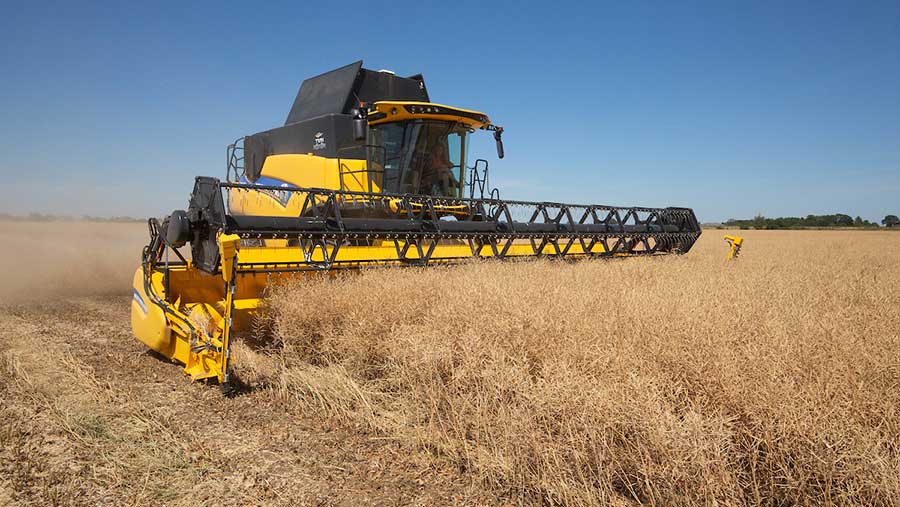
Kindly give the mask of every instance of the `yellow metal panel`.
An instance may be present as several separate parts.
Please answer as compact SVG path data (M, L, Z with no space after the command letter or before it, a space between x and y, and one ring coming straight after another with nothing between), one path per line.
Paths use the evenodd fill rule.
M132 326L135 336L152 349L169 358L185 365L185 371L195 379L218 377L221 372L217 367L221 353L211 349L195 352L191 350L192 333L188 327L189 318L173 303L167 301L162 271L152 272L148 283L151 294L146 290L143 268L138 268L133 281ZM196 269L183 267L170 269L170 284L175 286L182 282L179 292L202 297L217 294L203 289L197 290L206 280L215 278L208 275L198 277ZM194 332L193 337L199 345L207 341L213 341L215 336L209 336L204 332ZM154 295L166 306L169 316L164 312L154 300ZM214 335L221 322L213 322ZM189 306L196 305L195 299L185 304ZM213 316L217 316L215 310L211 308ZM185 300L180 295L177 300Z
M242 247L238 269L242 269L239 264L294 263L304 262L305 255L302 247ZM347 245L339 247L335 262L362 262L367 261L384 262L396 260L397 256L395 245L392 241L384 241L368 246L355 246ZM443 241L436 247L431 257L432 260L443 260L475 257L469 245L460 241ZM529 241L519 241L511 245L506 253L508 257L533 256L538 253ZM584 249L577 240L569 249L568 255L586 254ZM321 249L315 249L311 261L321 262L325 259ZM480 257L494 257L490 246L484 246L480 253ZM549 255L556 253L554 246L547 244L539 253ZM603 246L598 243L591 248L591 253L599 254L604 252ZM416 249L411 247L408 252L409 258L414 259L418 257ZM560 241L560 248L564 248L567 241ZM399 245L403 247L405 243L400 240ZM539 248L540 242L536 241L535 246Z
M328 185L336 180L337 172L336 159L330 159L310 154L283 154L267 156L260 176L277 179L301 187L324 188L335 188ZM334 172L333 177L329 177L329 172Z
M348 158L336 159L327 158L309 154L285 154L283 155L271 155L267 157L261 172L261 176L276 179L298 187L317 188L354 191L368 191L368 178L366 172L366 161ZM343 179L343 189L341 185Z
M240 249L240 237L233 234L220 234L218 238L220 254L220 259L223 278L227 283L232 280L234 272L234 262Z
M366 161L355 159L332 159L305 154L268 155L260 176L284 182L285 186L368 192L370 188ZM306 197L306 193L293 193L265 190L228 189L229 212L236 215L269 216L299 216ZM380 192L380 179L376 178L372 185L372 192Z
M175 351L175 345L163 311L154 303L144 289L144 277L142 268L138 268L133 279L133 296L131 306L131 314L132 328L136 337L152 349L171 358Z
M471 128L484 128L490 124L488 116L484 113L435 103L400 101L378 101L374 105L376 111L386 114L386 118L368 121L372 125L400 121L418 119L430 119L463 123ZM444 114L422 113L410 113L403 107L408 105L429 106L437 106L448 111ZM472 117L453 114L453 110L479 117L481 121Z

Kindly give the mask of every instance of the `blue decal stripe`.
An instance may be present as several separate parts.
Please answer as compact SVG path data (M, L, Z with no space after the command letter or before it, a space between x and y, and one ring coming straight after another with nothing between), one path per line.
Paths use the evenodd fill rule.
M282 207L286 207L294 192L286 190L282 191L268 190L257 190L262 194L266 195L279 203ZM284 181L268 177L260 177L254 183L250 183L242 175L240 182L246 184L251 184L265 186L282 186L286 187L292 185Z
M147 314L147 309L146 305L137 289L133 289L133 298L138 304L145 315Z

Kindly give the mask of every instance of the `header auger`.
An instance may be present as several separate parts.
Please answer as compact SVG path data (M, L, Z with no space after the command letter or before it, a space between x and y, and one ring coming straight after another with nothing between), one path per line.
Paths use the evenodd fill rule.
M364 70L358 62L303 82L285 126L246 137L229 147L226 180L197 176L188 209L175 211L161 222L150 219L150 240L134 280L132 323L136 336L153 349L182 363L193 379L216 378L225 385L229 380L229 344L234 333L244 331L260 306L263 289L277 279L309 272L390 265L425 266L477 258L501 259L545 256L559 258L615 257L687 253L701 233L693 211L686 208L646 208L504 200L487 183L487 162L480 159L470 166L466 161L466 137L477 129L492 131L502 159L502 128L491 123L486 114L430 103L422 76L402 78L388 72ZM190 261L180 250L190 246Z

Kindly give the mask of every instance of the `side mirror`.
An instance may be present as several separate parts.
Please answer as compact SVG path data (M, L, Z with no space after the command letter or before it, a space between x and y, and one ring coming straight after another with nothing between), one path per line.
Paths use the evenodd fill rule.
M354 140L358 141L362 141L366 140L367 134L368 123L366 118L354 118L353 121L353 134Z
M495 138L498 157L500 159L504 158L504 151L502 139L502 134L503 130L502 127L497 127L494 131L494 138Z

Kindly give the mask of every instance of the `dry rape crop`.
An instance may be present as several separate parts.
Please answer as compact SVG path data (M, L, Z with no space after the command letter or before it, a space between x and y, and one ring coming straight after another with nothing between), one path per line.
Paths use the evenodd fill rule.
M900 234L853 232L750 232L744 255L735 263L725 263L721 235L712 230L691 254L682 257L596 262L478 263L449 269L374 271L335 280L304 281L276 292L272 298L275 330L284 347L276 367L247 373L266 377L282 399L403 440L410 446L451 462L508 495L530 501L576 505L631 504L895 504L900 496L900 274L895 263Z
M77 504L483 505L492 504L629 505L784 505L799 504L896 505L900 496L900 275L896 261L900 233L849 231L749 232L739 261L726 264L722 231L708 231L687 256L588 262L479 262L453 267L393 269L298 281L272 291L269 314L259 322L257 335L236 343L239 374L251 389L234 399L223 398L213 386L188 381L177 366L155 358L130 336L128 311L131 275L144 227L120 228L121 244L102 226L76 249L34 239L33 254L50 273L13 274L16 290L42 298L18 303L5 288L0 314L0 504ZM104 276L87 278L66 267L73 257L86 273L95 268ZM58 274L71 282L54 287Z

